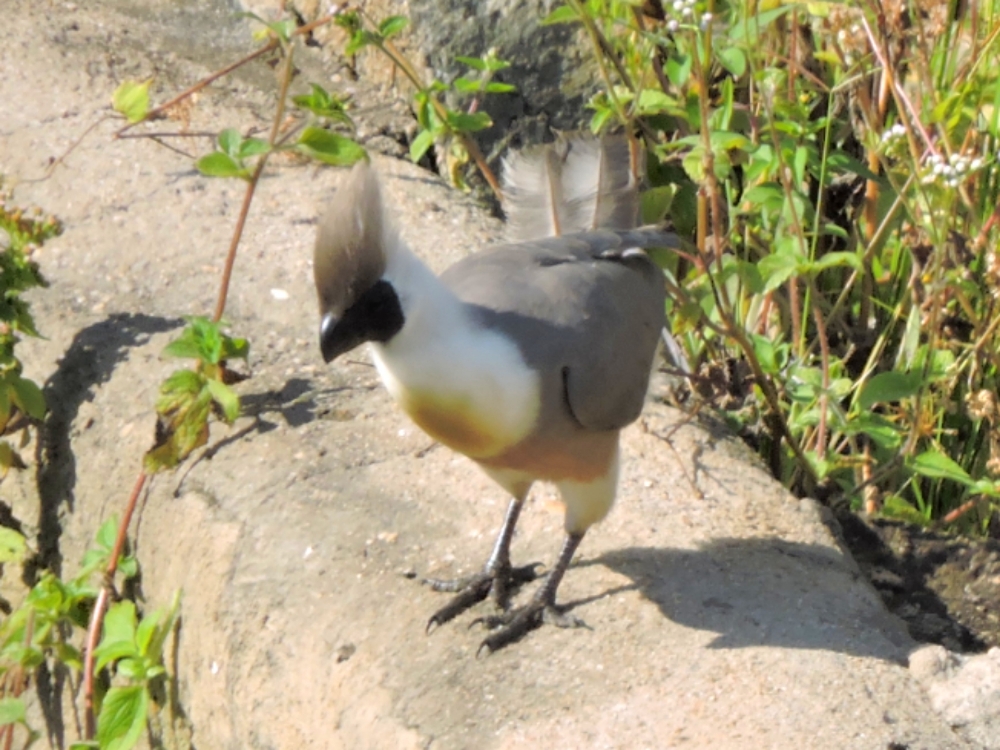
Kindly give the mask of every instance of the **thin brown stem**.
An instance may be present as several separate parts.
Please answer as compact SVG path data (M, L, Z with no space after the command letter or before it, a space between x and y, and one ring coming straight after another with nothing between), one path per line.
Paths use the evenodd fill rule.
M287 94L293 71L291 46L286 51L277 105L269 136L269 143L272 149L261 155L248 182L241 207L227 253L215 309L212 320L217 323L222 319L225 309L233 270L238 249L257 185L270 155L279 139L281 125L283 119Z
M278 38L273 38L260 48L237 61L211 74L166 102L148 111L142 120L127 124L115 133L115 138L121 137L123 133L143 122L158 118L167 110L201 90L216 80L255 59L277 48L279 44Z
M119 560L124 549L128 529L140 495L148 478L144 472L140 472L127 503L124 514L120 522L102 585L97 597L88 627L84 656L83 683L86 739L92 739L96 732L96 719L94 711L94 678L95 654L111 591L111 583L117 569Z

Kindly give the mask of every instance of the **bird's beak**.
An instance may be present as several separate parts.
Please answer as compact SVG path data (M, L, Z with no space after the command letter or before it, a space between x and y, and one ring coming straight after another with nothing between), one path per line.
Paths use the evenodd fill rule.
M343 354L355 348L367 339L359 326L352 324L350 316L338 317L326 312L322 317L320 329L320 348L324 361L328 363Z

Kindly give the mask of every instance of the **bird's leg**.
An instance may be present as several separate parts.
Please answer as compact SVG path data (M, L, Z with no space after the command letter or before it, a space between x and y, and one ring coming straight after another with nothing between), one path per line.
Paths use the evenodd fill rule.
M537 578L536 564L515 568L510 564L510 546L513 534L524 500L523 496L510 501L503 525L495 543L493 550L482 571L474 575L454 580L423 579L434 591L458 593L449 603L434 613L428 622L427 628L428 632L436 626L447 622L479 602L491 595L498 608L506 610L510 592L525 583Z
M479 649L480 654L484 648L491 653L519 639L531 630L544 623L553 624L559 627L580 627L586 625L581 620L559 609L555 603L556 591L584 535L584 533L568 533L556 563L542 586L525 606L497 616L485 617L478 620L494 631L484 640Z

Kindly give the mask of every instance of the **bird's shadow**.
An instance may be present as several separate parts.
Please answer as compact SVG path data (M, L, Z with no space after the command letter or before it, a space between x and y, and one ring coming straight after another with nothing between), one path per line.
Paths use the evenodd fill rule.
M901 663L913 643L902 624L885 610L875 593L860 577L855 567L837 550L819 545L788 542L775 538L715 539L695 550L634 547L607 552L573 566L603 565L631 579L632 584L618 586L595 597L567 603L566 608L577 609L592 600L635 588L658 607L665 618L684 626L718 633L707 648L724 649L766 646L786 648L825 650Z

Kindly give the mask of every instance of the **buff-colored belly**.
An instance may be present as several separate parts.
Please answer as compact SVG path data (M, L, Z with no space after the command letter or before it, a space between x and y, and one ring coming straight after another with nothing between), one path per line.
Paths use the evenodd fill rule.
M445 445L474 459L482 459L497 455L512 445L521 436L510 434L507 428L490 420L487 415L477 412L468 399L408 391L400 400L400 404L409 417L431 437Z

